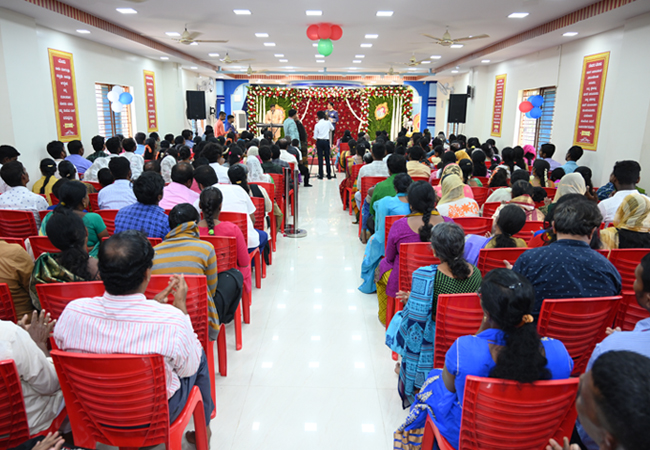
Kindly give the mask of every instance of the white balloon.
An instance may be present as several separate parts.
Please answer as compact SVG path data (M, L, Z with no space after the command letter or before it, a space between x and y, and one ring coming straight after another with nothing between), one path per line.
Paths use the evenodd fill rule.
M116 93L112 91L110 91L107 95L108 100L112 103L119 101L119 94Z
M111 104L111 109L116 113L121 113L123 108L123 106L119 101Z
M117 94L117 96L118 98L120 94L124 92L124 90L121 86L117 85L112 88L111 92L113 92Z

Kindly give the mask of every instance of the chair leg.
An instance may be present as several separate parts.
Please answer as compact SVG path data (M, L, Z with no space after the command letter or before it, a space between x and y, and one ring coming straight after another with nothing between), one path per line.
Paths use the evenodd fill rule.
M262 274L262 278L266 279L266 275L267 269L266 262L263 255L262 254L260 258L261 260ZM272 253L271 251L270 253Z
M236 345L236 350L239 351L241 350L243 345L242 340L242 319L241 302L237 309L235 313L234 321L235 325Z
M261 260L260 253L258 250L257 252L254 258L255 258L255 271L256 287L257 289L261 289L261 277L262 273L261 266Z
M226 335L225 327L223 324L218 336L217 340L218 358L219 372L222 377L227 377L227 358Z
M276 250L277 228L277 222L274 215L272 213L271 218L271 235L272 251L275 252Z
M387 299L386 316L385 323L386 329L387 329L394 314L394 308L395 298L388 295Z
M211 389L211 397L215 407L211 414L211 418L216 418L216 386L215 375L214 348L214 342L210 341L209 344L208 354L206 355L208 367L210 375ZM220 332L221 335L221 329Z
M244 289L244 290L241 302L243 305L243 317L244 323L249 324L250 324L250 306L252 303L252 298L251 292Z

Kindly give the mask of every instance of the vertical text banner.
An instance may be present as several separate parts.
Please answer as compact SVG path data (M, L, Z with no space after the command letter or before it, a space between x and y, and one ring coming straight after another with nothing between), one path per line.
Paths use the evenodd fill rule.
M56 120L58 139L63 142L80 139L79 119L78 114L73 58L72 54L52 49L48 49Z
M507 74L496 75L492 120L491 127L491 136L501 137L503 108L504 102Z
M606 52L598 54L586 56L583 61L583 65L574 138L574 145L578 145L587 150L595 151L597 146L602 107L610 52Z
M155 77L154 72L144 70L144 78L146 98L147 118L147 128L149 133L158 131L156 106L155 89Z

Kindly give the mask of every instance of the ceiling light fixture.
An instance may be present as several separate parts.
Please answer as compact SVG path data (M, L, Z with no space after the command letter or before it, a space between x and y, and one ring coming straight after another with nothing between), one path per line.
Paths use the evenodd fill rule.
M167 32L165 33L167 36L174 37L180 37L181 35L180 33L176 32Z
M126 7L128 8L116 8L117 11L123 14L137 14L137 12L135 9Z
M320 59L315 61L318 63L323 63L326 61L324 60Z
M563 36L568 37L572 37L578 35L578 32L567 32L563 34Z
M284 54L274 54L275 57L281 58L285 56Z
M359 64L363 62L360 60L353 60L352 62L356 64Z
M221 55L218 53L209 53L208 55L211 57L217 57Z
M376 16L381 17L390 17L393 15L393 11L377 11Z
M508 18L524 18L528 16L529 14L530 13L522 12L517 12L513 13L512 12L509 16L508 14Z
M320 16L322 15L322 11L320 10L306 10L306 15L309 16Z
M191 66L190 69L195 70L199 68L196 66Z
M318 47L318 43L313 43L312 46L314 47Z
M325 56L320 54L316 54L315 57L318 58L324 58Z
M269 34L267 33L255 33L255 36L259 38L265 38L269 37Z
M279 59L279 62L285 63L288 62L288 59Z
M193 42L188 45L196 46L200 44L197 42Z
M251 11L247 9L236 9L232 11L237 15L251 15Z
M371 48L372 46L372 44L368 43L362 43L360 46L360 47L365 48Z
M90 34L91 32L89 30L83 29L77 29L76 31L81 34Z
M456 49L461 48L465 45L461 44L453 44L449 46L451 47L450 48Z
M426 61L422 61L422 64L429 64L432 62L430 61L424 60Z
M276 45L275 43L271 42L268 42L264 43L264 46L269 47L275 47Z
M376 39L378 38L378 34L366 34L365 37L367 39Z
M442 56L440 55L432 55L431 54L430 59L441 59Z
M459 71L457 70L452 70L451 73L459 73Z
M169 57L163 56L161 56L160 59L163 60L169 60Z
M491 61L488 59L483 59L485 60L481 60L481 63L488 63Z
M365 58L365 55L355 55L355 58Z

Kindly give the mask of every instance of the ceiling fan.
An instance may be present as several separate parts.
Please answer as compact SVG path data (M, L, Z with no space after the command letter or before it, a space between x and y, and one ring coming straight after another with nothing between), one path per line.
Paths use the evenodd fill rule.
M257 73L261 73L268 72L267 70L253 70L250 64L249 65L246 72L249 76Z
M253 59L242 59L234 60L230 58L228 53L226 53L225 57L222 59L219 60L225 64L230 64L237 63L245 61L253 61Z
M405 65L409 67L415 67L420 65L424 62L426 61L430 61L430 59L426 59L418 61L415 56L414 54L409 60L407 63L396 62L392 62L388 64L395 65L393 64L401 65Z
M404 72L398 72L393 69L392 65L386 73L387 75L392 76L396 75L398 76L402 74Z
M427 34L423 34L424 36L434 40L436 44L446 47L448 47L454 44L458 44L466 41L487 38L490 36L485 34L465 37L461 38L453 39L447 29L441 38L435 37Z
M203 33L196 32L189 33L186 27L183 33L182 33L180 38L171 38L181 44L188 45L196 43L227 43L229 40L201 40L195 39Z

